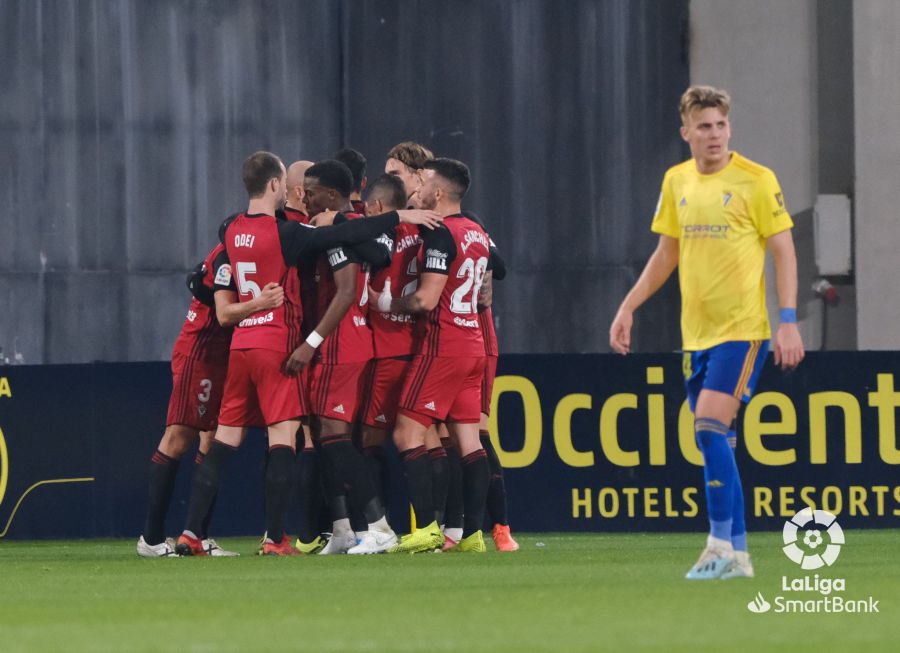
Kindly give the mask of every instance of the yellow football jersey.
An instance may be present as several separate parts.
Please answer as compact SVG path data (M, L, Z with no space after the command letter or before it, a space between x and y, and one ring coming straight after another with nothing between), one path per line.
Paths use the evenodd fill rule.
M707 175L699 173L693 159L670 168L664 177L660 199L651 227L653 231L679 240L679 277L682 301L681 325L684 351L705 350L726 341L770 339L771 335L766 307L764 266L767 237L793 227L793 223L786 209L781 189L773 171L732 152L730 162L719 172Z

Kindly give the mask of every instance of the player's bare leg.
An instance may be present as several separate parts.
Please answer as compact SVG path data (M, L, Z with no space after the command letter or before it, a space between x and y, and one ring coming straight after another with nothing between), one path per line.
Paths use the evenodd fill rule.
M520 547L511 534L508 519L505 481L501 464L490 437L488 426L489 415L481 412L479 428L479 437L487 455L491 474L487 500L487 509L492 525L492 538L498 551L505 552L517 551Z
M480 442L478 423L458 423L450 422L447 427L458 443L462 459L464 508L463 537L451 551L464 552L485 552L482 530L490 475L487 456Z

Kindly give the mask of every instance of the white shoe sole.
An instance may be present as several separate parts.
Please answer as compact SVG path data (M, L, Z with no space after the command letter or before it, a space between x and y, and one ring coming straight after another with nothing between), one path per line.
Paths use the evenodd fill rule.
M361 544L353 547L346 552L351 555L367 555L384 553L398 545L398 540L395 535L381 544L377 544L373 547L365 547Z

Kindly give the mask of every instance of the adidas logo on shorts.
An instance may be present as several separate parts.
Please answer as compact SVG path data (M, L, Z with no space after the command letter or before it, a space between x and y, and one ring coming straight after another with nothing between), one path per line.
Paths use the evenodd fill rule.
M377 416L373 419L377 422L386 423L386 419L385 415L381 414Z
M338 405L331 410L336 413L341 414L345 414L345 410L342 404Z
M425 404L424 407L425 408L429 410L434 411L436 410L436 407L434 401L432 401Z

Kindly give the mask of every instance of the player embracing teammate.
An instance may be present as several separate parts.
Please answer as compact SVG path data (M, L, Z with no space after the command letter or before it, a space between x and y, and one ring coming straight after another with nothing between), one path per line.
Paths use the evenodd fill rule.
M422 212L400 212L318 229L293 221L275 219L275 214L285 206L287 195L286 170L278 157L268 152L258 152L245 160L242 175L249 198L248 210L226 220L219 232L231 266L220 268L214 281L215 287L236 292L240 303L252 302L268 284L276 283L284 290L283 304L273 309L257 311L239 322L232 337L226 382L216 434L209 451L194 475L187 522L175 550L182 555L206 555L201 539L204 520L217 493L227 460L243 440L249 426L267 426L269 447L265 484L267 537L262 552L275 555L296 555L284 531L283 521L293 486L296 438L302 416L308 414L305 390L296 375L307 366L312 353L339 324L341 315L325 315L303 342L300 330L302 315L299 278L294 267L330 249L363 243L396 226L402 220L436 224L433 215ZM228 303L223 292L215 292L217 314Z
M408 371L401 395L394 439L404 461L410 498L416 514L425 524L400 543L397 552L430 551L443 545L444 537L437 521L427 521L436 512L431 475L431 464L425 445L426 432L435 422L445 422L460 449L463 465L464 523L462 539L451 551L485 551L482 528L490 474L487 458L479 437L481 390L485 365L484 341L478 317L478 294L489 264L490 239L480 226L462 214L460 203L470 184L469 169L459 161L440 158L427 162L421 175L422 183L417 192L419 207L434 210L445 218L440 228L422 235L422 265L418 285L414 292L394 298L389 292L370 290L370 304L382 313L423 316L425 326L422 343Z

